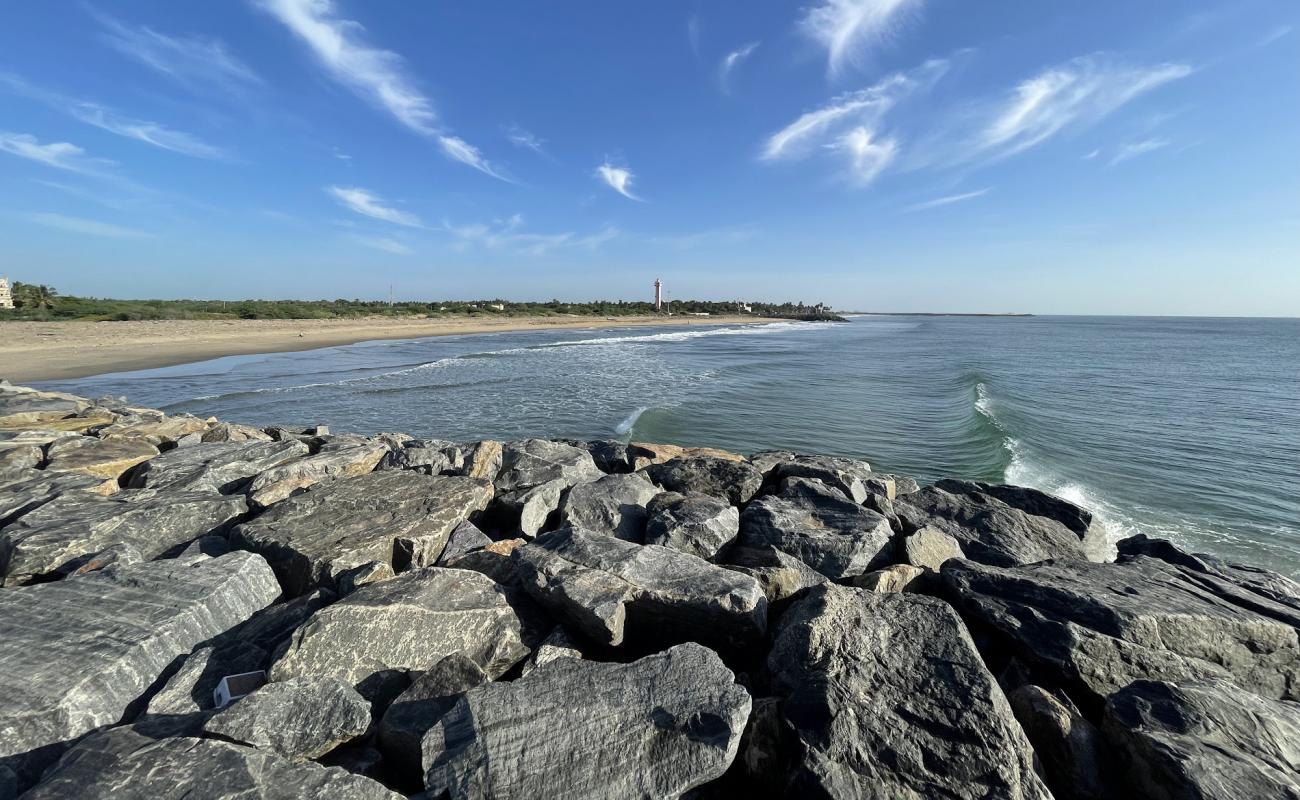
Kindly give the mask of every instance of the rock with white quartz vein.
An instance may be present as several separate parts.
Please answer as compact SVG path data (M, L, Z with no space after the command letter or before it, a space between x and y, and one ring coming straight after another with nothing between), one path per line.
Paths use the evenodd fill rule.
M228 740L272 751L293 761L316 758L365 732L370 723L370 704L347 683L332 677L297 677L285 681L268 684L215 714L203 726L204 733Z
M296 441L274 442L250 441L245 442L205 443L173 449L142 464L131 474L130 487L143 489L198 490L228 493L240 491L253 476L308 453L308 446Z
M257 507L267 507L307 488L328 480L358 476L371 472L389 450L387 446L372 442L361 443L322 448L321 452L285 463L258 474L247 487L250 502Z

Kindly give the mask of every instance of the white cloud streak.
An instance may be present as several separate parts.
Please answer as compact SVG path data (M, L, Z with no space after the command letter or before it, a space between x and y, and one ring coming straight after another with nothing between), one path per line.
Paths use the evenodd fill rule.
M723 91L728 91L730 75L737 67L748 59L760 45L759 41L755 41L729 53L723 59L719 68L719 80Z
M83 149L68 142L53 142L43 144L32 135L0 131L0 151L41 163L58 169L86 174L98 174L99 165L109 165L114 162L101 159L94 159L87 157Z
M383 200L367 190L357 187L349 187L329 186L326 191L342 205L357 214L408 227L424 227L416 215L384 205Z
M516 124L506 129L506 137L514 146L532 151L541 155L545 155L544 146L545 142L532 133Z
M991 190L991 186L978 190L945 196L907 206L903 211L910 212L922 211L954 204L977 198L985 195Z
M1165 139L1153 138L1131 143L1127 143L1121 146L1113 158L1109 161L1109 166L1114 166L1123 162L1152 152L1168 146L1171 142Z
M901 20L909 13L919 10L922 4L921 0L826 0L820 4L809 9L798 23L799 30L823 46L827 50L828 72L832 77L839 74L846 65L858 63L867 50L887 39L896 29Z
M385 237L374 237L359 235L349 237L353 242L369 248L396 255L409 255L414 252L410 247L396 240Z
M74 233L120 239L130 239L149 238L152 234L107 223L54 213L36 213L26 216L30 220L38 224Z
M220 40L195 36L174 36L158 32L149 27L128 25L97 11L91 11L92 15L104 28L100 39L122 54L193 90L213 87L237 93L263 82L247 65L230 53Z
M873 131L863 126L847 131L833 147L847 154L848 160L848 176L851 181L861 186L869 184L887 167L891 164L897 155L899 146L897 140L893 139L876 137Z
M541 233L522 230L524 224L523 219L518 213L505 220L495 220L489 224L473 224L457 226L445 221L442 227L465 244L477 244L492 249L505 249L541 257L558 248L595 250L621 234L615 227L608 226L595 233L581 236L573 232Z
M443 151L448 157L474 168L491 176L507 182L512 182L511 179L499 173L492 164L488 162L479 149L458 137L450 135L439 135L438 140Z
M622 196L635 201L641 201L641 198L633 194L631 187L634 180L634 175L628 168L615 166L607 161L595 170L596 177Z

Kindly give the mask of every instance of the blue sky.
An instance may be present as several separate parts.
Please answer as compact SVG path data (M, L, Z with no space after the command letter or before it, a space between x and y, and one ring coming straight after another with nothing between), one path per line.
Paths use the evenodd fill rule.
M517 299L646 298L660 276L673 296L819 301L857 309L1300 316L1300 6L1293 2L968 3L957 0L834 0L829 2L473 3L319 0L51 2L7 5L0 40L0 274L78 294L127 297L371 297L434 298L500 296Z

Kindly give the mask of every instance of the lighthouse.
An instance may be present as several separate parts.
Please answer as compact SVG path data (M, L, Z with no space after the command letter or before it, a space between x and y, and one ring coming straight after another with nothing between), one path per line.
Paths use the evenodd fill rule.
M662 281L659 279L655 279L654 286L655 295L654 304L656 313L661 312L662 308Z

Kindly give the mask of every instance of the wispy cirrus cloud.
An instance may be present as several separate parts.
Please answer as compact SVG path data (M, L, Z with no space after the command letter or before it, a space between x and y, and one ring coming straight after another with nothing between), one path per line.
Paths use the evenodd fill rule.
M634 179L634 175L629 168L612 165L608 160L596 168L595 176L620 195L635 201L640 201L643 199L631 192Z
M367 190L359 187L349 187L329 186L326 191L346 208L358 214L399 225L410 227L423 227L423 224L416 215L385 205L381 198Z
M541 256L560 248L575 248L593 250L621 235L617 228L608 225L595 233L582 235L573 232L543 233L526 230L522 215L516 214L508 218L494 220L490 223L480 223L456 226L444 220L443 227L464 245L476 244L492 249L505 249L537 256Z
M923 0L826 0L808 9L798 23L799 30L823 46L827 50L828 72L833 78L847 66L859 62L866 50L888 38L907 15L920 9Z
M69 232L118 239L135 239L152 237L150 233L103 222L53 213L35 213L27 215L27 219L38 224Z
M364 26L357 21L340 17L332 0L253 0L302 41L329 75L359 97L389 114L402 125L416 133L437 141L443 153L450 158L501 180L510 180L485 158L478 148L449 132L440 124L432 102L421 90L409 73L404 59L397 53L371 45L363 38Z
M409 255L413 253L413 249L403 243L392 238L360 235L353 235L348 238L357 244L373 249L396 255Z
M922 211L954 204L977 198L986 195L991 191L991 186L981 189L963 193L949 195L918 203L906 207L902 210L907 213Z
M192 90L216 89L237 93L262 84L261 78L248 66L229 51L224 43L217 39L198 36L180 36L162 33L147 26L138 26L127 24L97 10L91 10L91 15L102 25L101 40L120 53Z
M42 143L33 135L0 131L0 151L41 163L58 169L92 175L101 174L101 169L114 163L108 160L89 157L81 147L67 142L56 142Z
M1150 138L1144 140L1123 144L1109 162L1107 166L1114 166L1125 161L1138 157L1169 146L1171 143L1168 139Z
M723 59L719 68L719 83L724 92L729 91L729 82L732 72L752 55L760 47L761 42L755 41L729 53Z
M544 146L546 142L515 123L505 129L506 137L511 144L517 147L530 150L540 155L545 155Z

